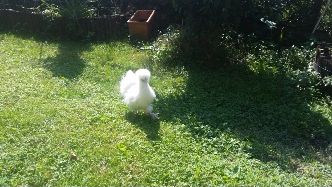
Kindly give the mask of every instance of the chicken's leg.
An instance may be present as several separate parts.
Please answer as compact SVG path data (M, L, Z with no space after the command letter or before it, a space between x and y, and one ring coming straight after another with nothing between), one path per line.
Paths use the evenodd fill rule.
M149 106L146 110L145 113L150 115L151 116L153 120L159 119L158 114L154 113L152 113L153 108L150 104Z

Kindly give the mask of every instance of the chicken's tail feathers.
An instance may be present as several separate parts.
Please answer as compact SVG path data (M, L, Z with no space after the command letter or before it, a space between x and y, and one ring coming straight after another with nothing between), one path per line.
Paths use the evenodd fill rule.
M133 71L129 70L130 71L127 71L126 75L122 77L121 81L120 82L120 92L123 97L124 97L125 94L129 88L136 84L137 84L137 77Z

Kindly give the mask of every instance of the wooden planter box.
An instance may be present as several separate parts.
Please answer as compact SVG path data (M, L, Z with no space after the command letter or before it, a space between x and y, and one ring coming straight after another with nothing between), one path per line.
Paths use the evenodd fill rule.
M321 43L323 44L317 46L313 67L316 71L320 73L322 77L328 76L332 76L332 59L331 57L332 53L332 49L330 46L326 46L326 44L325 43Z
M139 36L142 40L147 41L151 34L154 23L155 15L155 10L137 10L131 18L127 21L129 29L130 34L133 35Z

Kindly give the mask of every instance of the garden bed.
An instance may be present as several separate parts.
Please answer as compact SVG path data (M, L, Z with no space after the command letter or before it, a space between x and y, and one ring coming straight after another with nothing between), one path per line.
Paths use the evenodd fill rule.
M28 13L11 10L6 10L0 9L0 22L10 28L18 28L31 30L38 31L45 31L48 29L53 33L62 36L68 34L68 31L79 31L87 34L92 33L99 36L109 36L107 37L118 35L122 27L126 22L125 16L121 15L108 16L93 18L80 18L72 19L65 17L52 18L52 20L48 20L46 16L39 14Z
M46 9L42 6L41 1L31 1L30 3L18 1L9 1L3 0L0 4L0 23L11 29L24 29L43 32L49 32L49 33L61 36L69 36L78 35L83 36L92 35L110 37L118 35L120 32L127 19L124 15L120 14L120 7L107 7L99 4L96 6L93 4L84 3L79 5L79 7L75 6L71 7L61 7L69 12L70 17L58 14L59 9L54 9L57 5L52 4L53 7ZM83 14L77 16L75 11L84 9L90 16L86 16ZM73 15L68 11L74 11ZM74 10L70 10L69 8L74 8Z

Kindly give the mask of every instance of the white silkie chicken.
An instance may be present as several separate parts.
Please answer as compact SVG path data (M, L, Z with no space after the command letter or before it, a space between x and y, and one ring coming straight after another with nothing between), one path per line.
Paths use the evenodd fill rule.
M134 73L130 69L125 75L120 82L120 92L123 97L123 100L126 105L131 109L137 112L142 109L146 114L150 114L153 119L157 119L159 118L157 114L153 113L152 112L153 108L151 104L154 100L156 96L155 93L148 83L150 78L150 72L146 69L139 69Z

